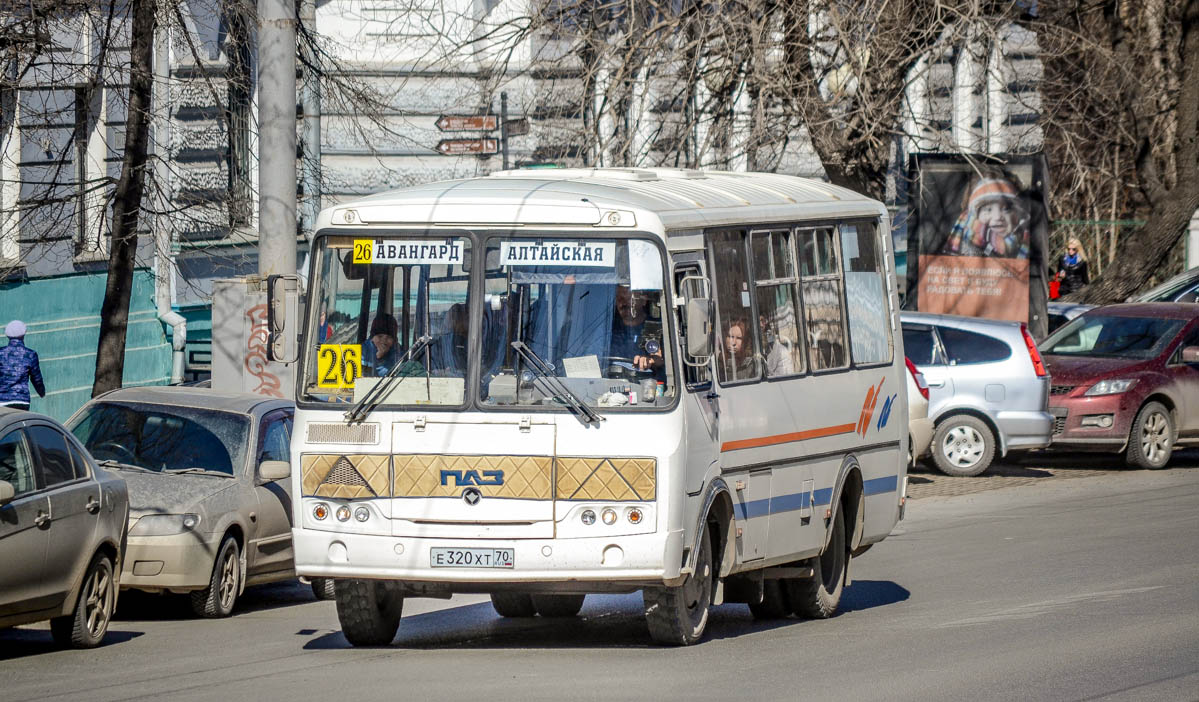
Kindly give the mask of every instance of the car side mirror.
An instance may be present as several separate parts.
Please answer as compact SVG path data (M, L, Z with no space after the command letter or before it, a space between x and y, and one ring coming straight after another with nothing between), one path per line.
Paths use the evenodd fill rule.
M1199 363L1199 346L1187 346L1182 349L1181 356L1182 363L1194 364Z
M0 506L7 504L15 497L15 489L11 482L5 481L0 481Z
M282 363L294 363L298 357L298 344L296 328L299 323L299 278L293 275L272 275L267 278L268 341L267 348L269 360Z
M285 479L290 476L290 465L287 461L271 460L267 460L260 463L258 473L261 480L269 482Z
M686 348L687 354L692 357L703 359L705 363L712 354L711 301L707 298L692 298L687 301L686 314L687 323Z

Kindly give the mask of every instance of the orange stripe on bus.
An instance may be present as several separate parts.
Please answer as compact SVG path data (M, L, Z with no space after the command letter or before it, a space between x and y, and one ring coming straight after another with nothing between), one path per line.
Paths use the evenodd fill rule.
M784 434L725 442L721 447L722 452L741 449L762 447L810 439L819 438L855 432L855 423L849 423L840 425Z

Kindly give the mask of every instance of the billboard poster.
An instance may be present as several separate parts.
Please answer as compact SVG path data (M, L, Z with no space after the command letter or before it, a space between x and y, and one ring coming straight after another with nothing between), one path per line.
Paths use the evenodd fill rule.
M1047 189L1043 156L1014 156L996 160L966 159L952 155L917 154L912 157L911 176L913 180L908 245L908 307L931 313L955 314L1028 323L1033 333L1044 332L1046 303Z

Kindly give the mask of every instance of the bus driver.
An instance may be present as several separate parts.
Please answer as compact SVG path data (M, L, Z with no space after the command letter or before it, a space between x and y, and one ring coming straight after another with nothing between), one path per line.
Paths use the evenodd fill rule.
M660 346L652 353L647 353L645 346L645 330L647 315L648 298L641 294L635 293L626 285L620 285L616 287L615 298L616 315L614 321L610 346L610 356L631 359L633 365L637 370L659 372L665 365Z

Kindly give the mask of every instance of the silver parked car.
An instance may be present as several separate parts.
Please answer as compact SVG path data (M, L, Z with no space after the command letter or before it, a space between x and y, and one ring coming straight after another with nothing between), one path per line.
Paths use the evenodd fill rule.
M116 604L118 578L123 560L129 503L126 485L121 477L97 465L74 437L52 418L31 412L0 408L0 628L50 619L51 634L58 644L89 649L103 640Z
M930 389L929 414L936 426L931 451L937 468L948 475L969 476L984 473L996 455L1005 456L1010 450L1048 447L1052 439L1053 418L1047 411L1050 380L1032 337L1024 324L977 318L906 312L901 314L905 353L923 374Z
M127 557L121 579L121 588L190 593L193 611L204 617L228 617L244 586L295 578L291 537L291 503L286 463L290 458L290 433L295 409L290 401L249 394L228 393L189 387L143 387L116 390L89 401L68 420L68 426L96 458L120 470L129 485L131 507Z

